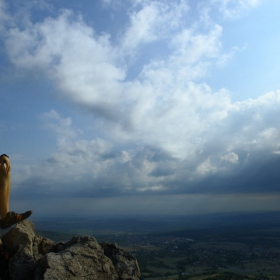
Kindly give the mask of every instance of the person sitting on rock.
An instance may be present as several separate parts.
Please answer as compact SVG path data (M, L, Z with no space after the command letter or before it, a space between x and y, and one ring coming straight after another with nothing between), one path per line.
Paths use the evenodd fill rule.
M1 215L0 226L3 230L4 229L8 228L15 224L28 218L32 213L32 211L27 211L24 213L19 214L14 212L10 212L9 210L10 190L11 170L11 166L9 158L6 154L2 154L0 157L0 217Z

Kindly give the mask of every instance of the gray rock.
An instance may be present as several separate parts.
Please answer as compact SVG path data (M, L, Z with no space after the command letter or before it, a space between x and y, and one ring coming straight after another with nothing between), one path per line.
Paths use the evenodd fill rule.
M45 279L43 280L64 279L86 279L99 280L106 279L115 280L119 278L110 259L104 255L104 251L94 238L86 237L74 237L72 240L65 244L65 249L57 253L48 253L37 262L36 270L34 279L38 280Z
M138 264L133 255L121 249L115 244L101 243L101 246L104 250L104 254L109 258L110 258L118 274L120 280L138 280L140 276L140 270Z
M136 259L130 254L121 249L115 244L102 243L100 246L94 237L73 237L70 241L57 243L47 238L35 235L34 230L34 224L30 221L24 221L16 225L16 226L2 237L4 243L12 247L21 244L24 248L22 252L11 258L9 262L9 271L11 280L53 280L57 279L62 280L80 279L97 280L139 280L140 272Z
M33 248L32 246L33 252L33 257L37 260L41 258L44 255L55 250L56 250L57 244L53 241L47 238L40 236L38 236L36 235L33 240Z
M30 221L27 220L18 224L8 232L2 237L3 242L10 247L14 247L18 245L22 245L24 247L24 251L23 252L29 255L33 255L33 240L35 236L34 229L34 224Z
M34 270L35 270L36 265L35 260L32 256L24 253L17 255L10 259L9 264L9 268L10 280L23 280L32 279Z

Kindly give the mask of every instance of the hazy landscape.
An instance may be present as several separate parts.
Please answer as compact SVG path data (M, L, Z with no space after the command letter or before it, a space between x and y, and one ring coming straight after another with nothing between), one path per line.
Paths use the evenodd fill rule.
M270 212L268 213L246 213L212 214L181 217L177 216L161 217L142 216L134 217L108 217L87 219L65 220L35 220L34 223L38 233L56 241L64 241L69 239L74 235L89 235L95 237L100 242L104 241L116 243L122 248L134 254L137 258L142 275L141 279L243 279L280 279L280 212Z

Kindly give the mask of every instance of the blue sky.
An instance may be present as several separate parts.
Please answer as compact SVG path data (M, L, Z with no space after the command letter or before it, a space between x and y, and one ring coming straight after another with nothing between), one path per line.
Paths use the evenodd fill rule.
M16 211L33 210L36 217L72 215L77 216L128 214L189 214L215 212L280 210L279 180L280 150L280 76L279 50L280 32L278 14L280 2L272 0L214 0L200 1L134 0L58 1L50 0L8 1L0 0L0 86L1 110L0 117L0 140L2 153L9 153L12 163L12 180L11 207Z

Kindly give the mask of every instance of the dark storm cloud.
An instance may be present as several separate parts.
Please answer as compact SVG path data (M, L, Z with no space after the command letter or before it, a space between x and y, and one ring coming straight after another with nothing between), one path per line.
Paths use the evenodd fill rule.
M153 170L153 171L149 173L150 176L157 177L164 177L168 176L173 175L175 174L175 170L167 167L157 167L157 168Z
M100 155L100 158L104 160L112 159L116 157L116 154L113 152L107 152L109 153L104 153Z
M239 159L239 164L228 163L228 165L220 162L222 168L218 168L212 171L212 173L196 175L194 168L190 168L192 162L175 159L160 149L149 146L144 148L140 149L126 161L121 162L123 159L119 153L113 152L103 155L102 161L106 169L93 176L89 174L77 177L73 174L62 177L60 183L54 178L46 178L43 174L39 177L26 180L13 194L16 197L97 197L110 197L144 195L175 194L215 194L266 193L279 193L280 171L280 155L271 153L264 151L248 155L243 159ZM51 161L51 166L55 163Z
M224 169L205 176L202 176L193 180L187 174L187 167L185 175L181 165L180 167L178 164L178 171L175 178L170 180L167 177L164 183L168 192L172 193L199 194L229 194L252 193L279 193L280 189L279 185L280 179L280 155L276 154L272 154L268 155L264 153L261 153L256 156L252 155L241 164L232 168Z

